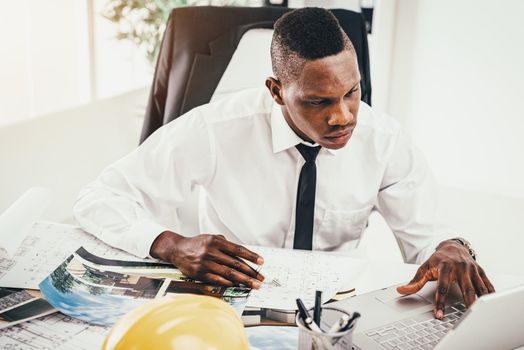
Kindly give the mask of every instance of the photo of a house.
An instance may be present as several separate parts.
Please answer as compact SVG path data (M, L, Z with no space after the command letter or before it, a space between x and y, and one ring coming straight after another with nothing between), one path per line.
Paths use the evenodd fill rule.
M161 297L175 297L182 294L197 294L221 298L230 304L240 316L246 304L250 289L243 287L223 287L200 283L186 277L174 266L161 263L124 261L103 259L87 252L84 248L80 248L55 269L39 286L43 295L52 306L65 314L93 324L104 325L112 325L121 317L133 309L153 299ZM163 277L171 275L174 279Z

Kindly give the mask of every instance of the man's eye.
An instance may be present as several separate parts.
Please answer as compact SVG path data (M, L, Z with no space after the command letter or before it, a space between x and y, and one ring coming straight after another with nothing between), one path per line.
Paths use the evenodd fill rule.
M324 101L322 100L311 100L313 101L309 101L309 104L314 106L318 106L322 105Z
M353 93L357 92L359 88L357 87L347 93L346 96L346 97L350 97Z

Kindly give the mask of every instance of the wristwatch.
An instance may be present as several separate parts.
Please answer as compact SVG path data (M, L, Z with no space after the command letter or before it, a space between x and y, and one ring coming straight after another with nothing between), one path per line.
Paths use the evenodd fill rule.
M477 254L475 250L473 248L470 242L464 238L460 237L456 237L451 239L452 240L457 242L464 246L468 249L469 253L474 260L476 260L477 256Z

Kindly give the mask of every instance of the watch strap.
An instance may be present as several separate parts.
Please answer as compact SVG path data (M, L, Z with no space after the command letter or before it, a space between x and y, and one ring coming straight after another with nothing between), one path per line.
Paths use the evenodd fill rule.
M455 241L462 245L468 249L469 253L474 260L477 260L477 254L475 250L473 248L470 242L465 239L461 237L456 237L451 239L451 240Z

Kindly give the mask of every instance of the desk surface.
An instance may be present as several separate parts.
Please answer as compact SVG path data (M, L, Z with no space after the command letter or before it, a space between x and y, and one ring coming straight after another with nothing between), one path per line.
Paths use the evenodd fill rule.
M357 295L386 287L405 283L411 280L415 274L419 266L414 264L393 263L389 261L374 260L369 262L355 283L348 282L343 287L355 287ZM495 273L491 273L487 271L489 277L498 292L513 287L524 284L524 274L520 275Z
M80 321L72 321L66 316L62 322L73 323L75 327L82 331L77 332L78 336L65 338L63 333L64 329L60 330L60 326L57 322L56 317L52 316L47 322L37 321L34 324L40 332L31 332L31 321L0 331L0 347L6 348L10 346L14 347L22 345L29 348L33 342L36 346L42 348L42 344L51 339L63 339L63 343L59 344L64 348L73 344L74 348L87 350L100 348L96 344L101 344L105 335L105 331L98 327L87 325ZM404 264L400 263L393 263L389 261L370 261L364 269L356 281L348 281L347 286L355 287L357 294L361 294L387 286L403 283L410 280L418 267L417 265ZM503 275L490 276L497 290L502 290L520 284L524 284L524 275L519 276ZM56 336L48 336L52 333L56 333ZM23 335L28 333L29 337Z

